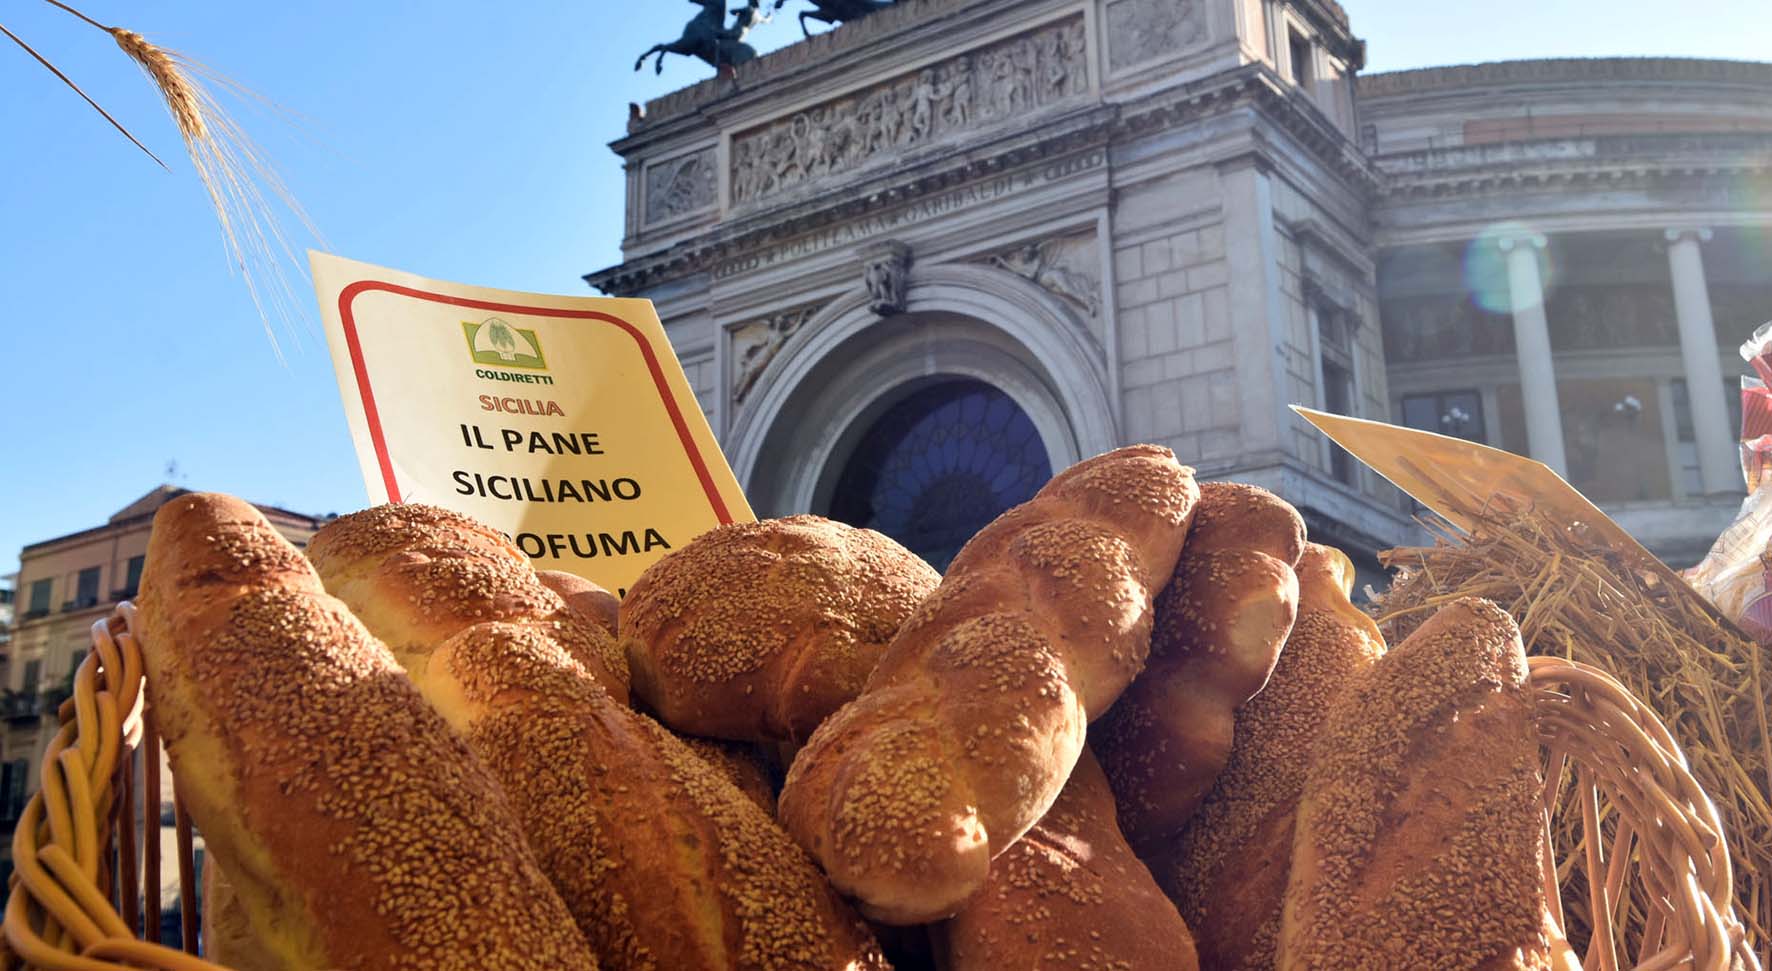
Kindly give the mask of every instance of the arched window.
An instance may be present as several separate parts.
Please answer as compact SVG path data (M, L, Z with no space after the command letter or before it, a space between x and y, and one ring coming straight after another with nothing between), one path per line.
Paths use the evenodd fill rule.
M897 540L942 571L967 540L1003 511L1030 498L1053 474L1044 444L1028 415L1005 393L977 380L952 380L922 388L891 407L868 428L845 465L831 498L830 517L853 525L875 529Z

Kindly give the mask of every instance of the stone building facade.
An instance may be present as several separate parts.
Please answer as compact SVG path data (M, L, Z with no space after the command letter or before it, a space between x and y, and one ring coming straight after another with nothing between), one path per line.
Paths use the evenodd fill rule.
M629 186L622 264L586 276L601 291L653 299L727 454L760 516L810 510L886 530L939 565L974 528L1071 461L1133 440L1167 444L1205 476L1270 486L1303 510L1315 536L1363 555L1413 536L1410 504L1290 413L1292 402L1378 419L1433 412L1438 430L1473 434L1436 420L1475 386L1485 441L1551 456L1542 436L1527 442L1524 370L1550 370L1553 383L1577 378L1576 362L1472 343L1464 311L1428 298L1471 297L1438 264L1418 270L1415 250L1496 237L1488 298L1511 333L1510 283L1525 293L1527 252L1487 224L1504 215L1558 241L1564 224L1536 218L1635 197L1662 200L1657 216L1637 211L1645 247L1666 229L1723 226L1718 213L1675 197L1654 177L1601 189L1612 169L1595 166L1586 202L1566 195L1568 174L1522 190L1525 160L1563 172L1672 139L1719 139L1707 160L1732 159L1738 176L1763 189L1768 119L1745 102L1772 93L1772 74L1762 65L1732 65L1694 84L1619 86L1611 109L1582 109L1623 125L1643 98L1663 101L1668 126L1727 90L1740 112L1707 109L1715 133L1669 135L1665 127L1603 136L1559 125L1518 128L1522 103L1562 112L1594 79L1562 81L1559 96L1508 86L1552 67L1485 66L1480 85L1451 70L1356 77L1365 53L1342 10L1329 0L901 0L891 8L649 103L616 143ZM1643 421L1659 421L1676 375L1659 345ZM1729 484L1706 479L1693 505L1711 528ZM1727 421L1709 398L1694 414L1709 441ZM1562 314L1552 272L1535 263L1546 312ZM1452 362L1480 353L1486 383L1471 385ZM1666 512L1692 497L1669 488L1641 500ZM1665 146L1669 167L1696 160L1691 147ZM1727 224L1772 225L1764 207ZM1721 389L1725 369L1708 372L1705 387ZM1652 79L1665 61L1632 67ZM1663 464L1687 458L1669 444Z

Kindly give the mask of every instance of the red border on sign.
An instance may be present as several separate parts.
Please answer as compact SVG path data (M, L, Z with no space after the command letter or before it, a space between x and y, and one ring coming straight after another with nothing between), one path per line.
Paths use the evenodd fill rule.
M382 478L391 502L403 501L396 481L357 333L353 304L356 297L366 292L379 291L456 306L537 316L589 320L615 325L635 340L686 454L720 523L725 525L733 520L666 380L664 372L650 343L638 329L618 317L595 311L518 305L471 299L425 291L376 280L362 280L346 286L339 297L339 309L347 346Z

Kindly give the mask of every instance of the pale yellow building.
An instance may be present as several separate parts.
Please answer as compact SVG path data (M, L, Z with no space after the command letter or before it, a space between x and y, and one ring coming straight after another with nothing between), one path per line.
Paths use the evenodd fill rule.
M117 602L134 597L140 582L154 514L165 503L190 490L163 484L120 510L100 526L28 545L20 552L20 568L14 579L11 628L0 632L0 822L6 837L0 845L0 878L11 875L11 832L30 796L40 787L41 755L56 730L56 710L71 691L72 676L90 648L92 625L106 617ZM302 547L326 519L261 504L257 507L285 537ZM169 814L171 794L169 788L161 796Z

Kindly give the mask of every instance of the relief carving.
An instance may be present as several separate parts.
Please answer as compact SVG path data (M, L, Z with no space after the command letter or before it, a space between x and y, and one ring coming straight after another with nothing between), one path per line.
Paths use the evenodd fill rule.
M1207 39L1204 10L1198 0L1120 0L1108 6L1106 14L1109 65L1111 70L1117 70L1173 54Z
M900 313L905 309L912 256L910 246L896 240L886 240L862 250L864 284L869 296L869 307L875 314L884 317Z
M1101 307L1101 287L1099 261L1094 234L1088 232L1022 244L986 257L980 262L1015 274L1029 280L1078 307L1092 320L1099 315Z
M1083 22L1074 18L969 52L817 106L733 138L731 198L736 205L929 142L966 127L1005 120L1086 91L1088 84Z
M743 323L731 331L733 374L731 391L734 404L742 404L767 368L788 340L820 309L818 305L808 305Z
M646 172L644 222L649 225L712 206L716 195L714 153L711 148L648 166Z

